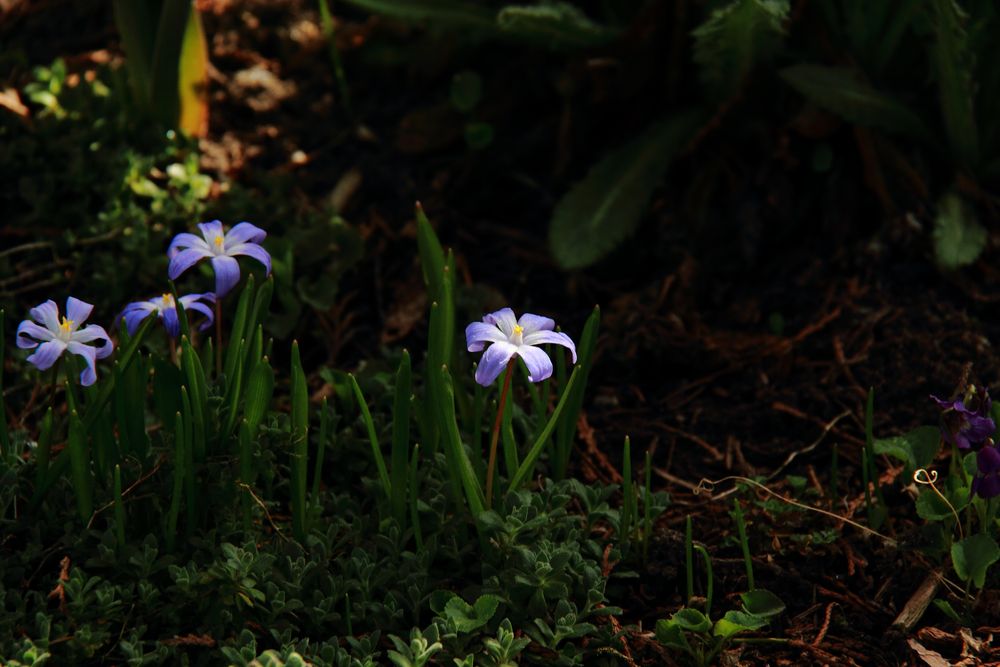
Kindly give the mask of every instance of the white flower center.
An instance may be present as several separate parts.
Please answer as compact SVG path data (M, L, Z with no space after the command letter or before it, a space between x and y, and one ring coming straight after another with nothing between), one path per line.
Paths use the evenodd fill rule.
M519 325L515 325L512 333L509 338L509 342L514 345L519 346L523 345L523 327Z
M56 332L59 339L67 342L71 340L72 334L75 328L75 321L63 317L60 323L58 332Z
M224 237L221 235L217 235L214 239L212 250L217 255L221 255L225 253L225 249L224 245L225 241Z

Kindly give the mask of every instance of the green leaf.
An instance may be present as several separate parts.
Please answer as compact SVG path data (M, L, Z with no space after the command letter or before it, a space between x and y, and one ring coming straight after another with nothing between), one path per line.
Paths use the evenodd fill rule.
M700 633L706 632L712 627L710 619L697 609L691 608L682 608L671 617L671 621L686 631Z
M595 306L585 325L577 346L578 358L577 365L581 368L580 380L573 388L565 410L557 423L555 441L556 445L553 466L553 474L556 479L563 479L566 475L570 455L572 451L572 442L577 430L577 425L582 407L589 374L593 364L593 356L596 346L600 322L600 307ZM565 366L565 357L558 351L557 363L561 363L560 367Z
M888 438L874 440L873 445L874 453L889 455L906 464L908 471L912 473L916 469L926 467L932 463L940 448L941 437L939 428L932 426L923 426L912 430L905 434Z
M746 77L757 64L768 60L779 50L785 32L783 27L789 11L789 0L735 0L725 7L715 10L705 22L693 31L694 43L693 59L700 67L701 79L717 98L724 98L736 93Z
M476 3L470 3L463 0L346 0L351 4L373 13L382 14L403 20L425 22L432 26L440 26L460 30L470 30L487 33L496 33L495 15L491 10Z
M180 116L181 107L180 96L180 60L190 13L194 11L194 3L189 0L164 0L156 25L155 45L153 49L150 73L150 110L158 120L171 127L176 127Z
M73 485L79 516L84 524L88 523L93 512L93 476L90 464L90 455L87 436L87 430L74 410L70 415L69 425L68 446L72 473Z
M409 466L410 403L412 379L411 366L409 353L404 349L396 376L395 392L393 408L391 456L391 503L393 515L401 527L405 525L407 506L407 481Z
M348 376L354 396L361 411L363 420L367 432L373 459L377 468L380 482L387 498L391 498L391 484L390 480L373 421L367 403L353 374L349 374Z
M725 639L743 632L755 630L767 625L768 619L751 614L743 611L731 610L725 614L723 618L716 622L713 632L715 636Z
M785 611L785 604L775 594L763 589L757 589L741 594L740 596L743 603L744 610L749 614L766 618L773 617Z
M564 196L555 208L549 234L550 247L557 262L565 269L578 269L591 265L615 248L638 227L654 191L670 162L697 130L699 115L692 113L682 113L655 124L631 142L607 155L589 171L587 175Z
M657 621L655 628L655 636L657 641L667 647L691 653L691 648L680 626L673 620L661 619Z
M545 0L540 4L530 5L510 5L500 10L496 20L501 30L511 36L545 46L551 49L573 49L600 46L613 40L620 34L617 30L598 24L585 15L579 8L568 2Z
M292 460L290 465L292 494L293 531L299 541L304 543L307 529L306 521L307 517L306 498L308 466L308 419L309 399L306 378L301 362L297 341L293 341L291 357L291 414Z
M985 579L988 568L1000 559L1000 547L992 537L984 534L976 534L954 544L951 549L952 562L956 573L963 581L974 583L977 588L982 588L985 583Z
M438 384L440 395L436 401L439 414L437 418L441 423L441 430L444 436L445 452L452 483L463 492L473 517L479 517L484 511L484 492L462 443L455 414L454 393L451 377L446 366L441 366L438 372Z
M934 31L934 38L930 48L930 61L931 71L938 85L940 106L946 132L955 158L965 166L973 166L978 160L978 133L974 114L975 68L975 57L964 24L967 17L958 3L953 0L932 0L929 4L931 16L930 21Z
M255 434L259 425L269 406L273 395L274 383L274 372L266 357L257 363L248 380L244 409L244 416L251 434Z
M931 489L927 488L921 491L916 500L915 506L918 516L927 521L940 521L955 518L955 514L962 509L966 503L962 501L969 497L969 488L965 486L957 486L954 493L946 494L953 507L949 507L945 500Z
M572 373L561 398L538 438L521 463L519 468L510 481L508 491L513 493L519 486L532 472L535 462L545 446L571 394L571 390L575 382L579 380L580 368L578 365Z
M985 248L988 237L987 231L979 222L957 194L949 193L942 197L934 223L933 237L936 260L943 269L954 270L973 263Z
M472 606L457 595L453 595L444 606L444 615L454 624L457 631L461 633L470 633L486 625L495 614L500 602L500 597L493 595L481 595Z
M870 84L860 78L852 69L845 67L834 67L811 64L798 64L779 71L781 78L812 103L857 125L876 128L905 135L932 145L936 143L933 136L921 119L904 104L887 94L877 90Z

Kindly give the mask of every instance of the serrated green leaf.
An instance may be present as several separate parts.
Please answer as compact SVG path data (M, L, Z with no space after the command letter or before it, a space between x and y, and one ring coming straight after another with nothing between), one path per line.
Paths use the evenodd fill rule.
M461 633L470 633L486 625L495 614L500 602L500 598L494 595L484 595L479 597L473 605L469 605L459 595L455 595L449 599L444 608L444 615L454 624L457 631Z
M959 196L953 193L948 193L940 201L934 223L933 237L936 260L943 269L954 270L973 263L985 248L988 237L987 231L978 221Z
M933 144L933 136L920 118L905 105L886 93L879 91L858 76L852 69L844 67L834 67L812 64L798 64L779 71L781 78L812 103L843 118L852 123L866 127L873 127L900 134Z
M617 30L596 23L577 7L567 2L544 0L541 4L531 5L510 5L501 9L497 16L497 24L501 30L511 36L542 45L552 49L593 47L608 43L620 35Z
M975 58L964 24L967 16L955 0L933 0L929 4L934 35L930 50L931 69L938 85L941 112L953 155L965 166L972 166L978 161L979 143L974 110L975 72Z
M710 17L693 31L694 43L693 59L700 67L701 79L717 98L728 97L737 91L745 78L756 65L771 58L780 47L784 34L784 24L789 12L789 0L735 0L724 7L713 11Z
M697 128L699 115L692 113L682 113L655 124L634 140L604 157L561 200L554 211L549 234L550 247L557 262L565 269L578 269L592 264L615 248L636 229L647 209L648 202L670 162Z
M954 544L951 549L952 562L956 573L963 581L972 581L978 589L984 587L986 574L989 567L1000 559L1000 547L992 537L984 534L976 534Z

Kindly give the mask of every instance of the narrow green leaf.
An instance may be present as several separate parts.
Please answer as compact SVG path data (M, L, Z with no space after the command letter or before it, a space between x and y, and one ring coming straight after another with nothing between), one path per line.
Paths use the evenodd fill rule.
M581 370L580 380L572 390L566 408L557 423L555 446L557 457L553 462L553 474L557 480L565 478L576 432L579 416L582 410L585 390L593 362L593 358L597 343L600 324L600 307L595 306L585 325L577 347L577 365ZM565 354L560 350L556 350L557 364L560 360L565 368ZM560 387L565 386L564 381L560 380Z
M129 80L137 106L147 112L151 109L151 83L152 49L155 37L155 28L157 17L150 14L151 3L132 0L114 0L113 4L116 25L124 47Z
M921 118L911 111L907 105L880 91L859 77L855 71L846 67L834 67L803 63L780 70L781 78L812 103L857 125L877 128L909 137L933 145L935 141L934 136L927 128Z
M268 359L265 357L257 363L247 383L247 390L244 407L244 417L252 434L256 434L258 427L267 411L273 396L274 384L274 372L269 363Z
M417 223L417 234L418 250L424 282L428 293L428 301L433 302L440 302L443 289L443 280L445 261L443 249L419 201L414 209Z
M525 457L509 485L509 492L515 491L533 471L535 462L542 451L561 413L565 406L572 387L577 380L581 370L578 365L573 371L561 398L538 439Z
M630 438L625 436L622 464L622 475L623 481L622 490L623 496L620 514L620 527L618 538L621 545L627 549L630 544L633 523L636 517L634 503L635 499L632 475Z
M413 448L409 469L407 484L409 495L410 523L414 534L414 538L418 554L423 550L423 538L418 506L419 491L417 482L418 478L419 444L415 444Z
M240 362L235 365L235 375L231 377L227 377L228 388L226 400L227 417L224 429L222 433L222 437L227 437L232 433L236 423L240 400L242 395L244 364ZM248 343L247 339L241 339L237 342L231 338L229 344L231 348L236 346L240 351L237 356L242 357L245 353Z
M116 464L114 470L114 502L115 524L115 530L117 545L119 549L123 549L126 543L125 530L125 513L122 496L122 491L121 472L120 465Z
M71 463L73 485L78 513L84 525L88 523L93 512L93 477L90 466L90 457L87 439L87 430L75 410L70 413L68 443L67 447Z
M412 383L410 358L408 352L404 349L398 369L397 369L393 413L391 460L391 477L390 484L392 513L401 527L405 525L407 500L406 483L409 455L409 435L410 427L409 413Z
M455 415L454 398L451 377L446 366L442 366L438 372L442 394L439 406L443 433L450 473L456 477L473 517L478 517L485 509L484 493L461 441L461 437Z
M930 66L938 86L940 106L945 128L954 157L965 167L975 166L979 158L979 141L974 109L975 81L975 55L965 28L967 18L961 6L953 0L930 0L931 22L935 34L930 50Z
M232 321L229 338L230 344L227 349L223 367L227 383L227 391L231 386L237 365L242 365L243 360L240 349L232 344L232 341L238 341L244 338L251 338L254 327L249 324L251 306L255 291L254 286L254 277L251 273L247 278L246 284L240 295Z
M176 127L180 114L179 84L180 74L179 65L184 36L188 23L188 14L194 10L192 0L163 0L158 20L156 24L156 36L152 54L150 95L152 104L151 109L157 119L170 127Z
M165 532L165 538L168 552L173 552L176 544L177 528L177 522L182 498L185 467L185 428L182 416L180 412L175 414L174 429L175 447L173 461L173 476L170 506L168 511Z
M320 410L320 426L318 435L313 477L311 498L313 503L318 502L320 491L324 458L329 434L329 421L328 398L324 396L321 403Z
M387 498L391 498L391 483L378 440L375 427L366 401L353 374L348 374L349 381L364 422L368 436L373 459L377 468L380 482Z
M6 414L3 377L3 364L5 357L5 313L3 309L0 309L0 460L7 453L12 451L9 436Z
M549 233L550 247L557 262L565 269L578 269L591 265L610 252L635 231L645 213L656 186L660 183L670 162L693 135L699 123L699 114L688 112L675 115L656 123L631 142L607 155L590 170L583 180L576 184L561 200L554 211Z
M206 454L206 422L207 400L207 384L201 363L188 338L182 336L181 343L181 364L185 378L185 382L189 395L192 411L185 416L190 420L193 430L193 440L190 444L191 451L194 461L200 463L204 462Z
M291 476L293 531L297 539L304 544L307 530L307 508L306 504L308 464L308 419L309 399L306 378L301 363L298 342L293 340L291 358L291 405L292 447Z

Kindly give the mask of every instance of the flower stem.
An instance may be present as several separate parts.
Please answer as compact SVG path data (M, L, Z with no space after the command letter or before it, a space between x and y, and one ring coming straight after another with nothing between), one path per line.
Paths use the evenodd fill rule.
M486 476L486 508L491 510L493 495L493 482L496 459L497 447L502 418L513 372L516 357L512 357L507 366L504 377L503 384L498 404L497 413L492 432Z
M215 315L216 337L215 363L216 369L216 378L221 377L222 371L222 352L223 348L222 331L222 321L221 298L217 297L215 301Z

